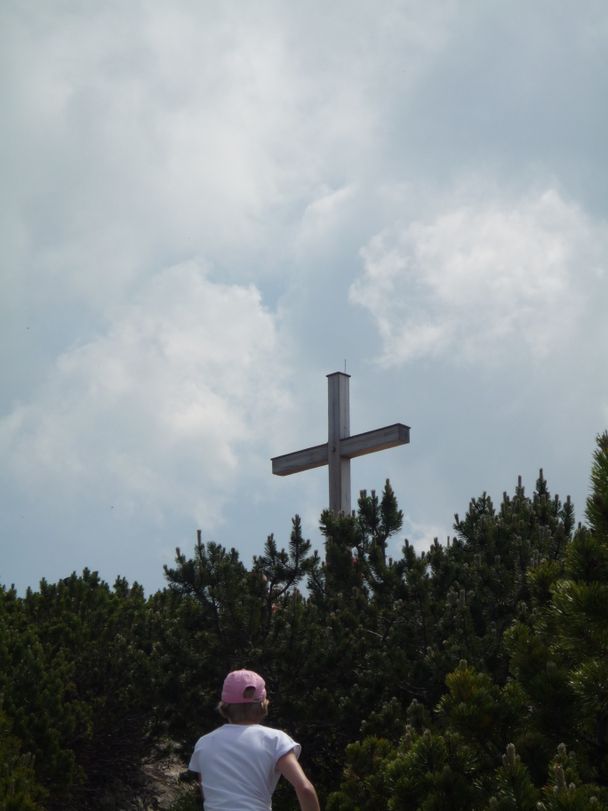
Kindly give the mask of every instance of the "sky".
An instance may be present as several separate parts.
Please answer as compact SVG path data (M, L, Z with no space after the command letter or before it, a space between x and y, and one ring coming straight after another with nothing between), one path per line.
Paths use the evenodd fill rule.
M454 513L464 514L471 498L513 493L519 474L531 494L541 467L553 494L572 495L577 519L583 522L595 437L608 428L608 237L608 7L603 0L341 0L292 4L270 0L129 0L4 0L0 7L0 275L0 583L22 590L90 568L111 584L120 575L152 592L164 586L163 565L173 563L176 546L190 555L200 528L203 539L236 548L248 567L270 533L286 547L294 514L301 515L305 536L322 552L319 515L328 502L326 467L283 478L272 475L270 458L327 440L327 373L346 370L350 376L351 432L358 433L401 421L411 427L411 444L352 460L353 502L361 488L381 490L389 477L405 515L403 531L391 541L397 557L406 537L420 550L453 534Z

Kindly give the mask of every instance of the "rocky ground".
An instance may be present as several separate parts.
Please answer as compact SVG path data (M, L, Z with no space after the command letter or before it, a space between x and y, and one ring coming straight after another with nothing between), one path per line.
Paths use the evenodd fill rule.
M199 807L197 800L197 787L185 767L183 759L169 742L152 754L144 763L136 780L123 790L116 790L101 803L104 811L132 811L187 811Z
M145 788L144 803L148 798L149 804L143 806L141 811L167 811L188 788L188 784L184 779L185 770L183 760L174 753L170 753L149 759L142 767L142 772Z

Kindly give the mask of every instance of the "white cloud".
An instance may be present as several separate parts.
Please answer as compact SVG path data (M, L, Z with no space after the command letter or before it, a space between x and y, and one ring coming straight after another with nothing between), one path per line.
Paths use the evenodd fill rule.
M318 247L326 241L335 239L337 231L347 218L349 211L349 205L358 192L353 183L337 189L332 189L324 185L318 190L316 195L306 207L303 213L297 241L299 249L310 250L312 246Z
M380 14L367 2L290 9L272 2L253 7L227 3L216 8L180 0L174 3L93 4L49 9L30 4L0 10L2 36L0 88L5 114L5 182L0 190L0 206L6 213L6 237L12 244L15 284L45 277L76 291L90 306L102 308L116 296L128 294L131 285L157 262L204 255L246 279L273 271L272 261L259 261L276 252L277 232L289 220L297 222L323 185L335 189L347 186L372 169L382 149L384 107L396 86L401 91L444 43L455 3L389 2Z
M15 284L24 270L74 288L87 300L102 305L127 291L133 280L149 272L159 253L172 258L205 255L239 268L243 278L250 278L250 256L266 244L285 215L275 216L283 204L302 210L330 171L339 177L349 173L349 164L360 161L374 136L374 102L365 83L351 83L352 70L348 61L333 61L329 75L324 73L330 50L318 43L322 64L316 64L309 50L301 47L293 21L279 12L261 14L228 4L215 12L183 1L175 4L134 4L118 12L114 6L85 6L66 16L32 8L4 12L4 81L0 80L5 112L6 174L0 204L10 218L6 230L14 244ZM321 73L326 78L322 90L317 84ZM106 282L100 291L99 276Z
M204 520L208 528L218 523L224 504L241 473L241 463L251 471L251 455L268 457L259 450L290 406L285 390L286 377L273 316L263 308L256 288L213 283L194 262L167 269L154 278L101 337L64 353L57 361L52 375L34 403L20 405L0 422L0 440L5 460L21 485L39 492L41 500L58 496L73 502L87 492L121 503L124 511L146 510L160 516L167 507Z
M608 259L608 233L605 224L592 221L577 206L564 200L556 191L551 189L514 202L496 201L459 204L424 222L415 222L380 233L361 251L365 269L350 289L350 300L371 312L383 343L383 362L388 365L402 363L417 357L450 355L453 359L494 364L522 350L539 359L567 344L581 325L584 312L594 305L589 293L601 280L600 268Z

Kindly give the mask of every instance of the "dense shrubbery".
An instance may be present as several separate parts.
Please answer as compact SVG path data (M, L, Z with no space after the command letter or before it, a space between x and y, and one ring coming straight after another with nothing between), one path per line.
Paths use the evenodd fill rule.
M471 502L464 518L456 517L453 541L418 554L406 540L400 558L387 556L388 539L400 530L403 518L388 481L382 495L361 493L356 517L321 516L326 553L313 555L296 516L286 551L270 536L249 569L234 551L198 538L192 557L177 552L175 568L167 569L167 588L145 599L140 587L119 579L111 588L88 570L19 598L11 588L0 591L0 809L97 809L122 807L116 797L139 794L138 765L161 741L172 740L189 752L196 737L216 726L217 689L227 669L245 666L261 671L269 684L272 723L286 728L304 747L303 760L330 811L393 809L575 809L608 807L608 434L599 436L587 509L588 526L575 528L573 506L550 495L542 473L530 498L519 485L496 509L486 494ZM278 791L275 808L293 807L287 793ZM186 794L179 808L191 807Z
M37 780L44 787L47 797L44 808L95 808L110 785L128 779L149 747L153 705L155 661L152 652L150 612L140 587L130 587L121 579L111 589L94 574L85 570L80 578L74 575L54 585L42 581L39 592L30 591L20 600L12 590L0 593L0 643L2 650L0 685L4 709L23 750L32 756Z

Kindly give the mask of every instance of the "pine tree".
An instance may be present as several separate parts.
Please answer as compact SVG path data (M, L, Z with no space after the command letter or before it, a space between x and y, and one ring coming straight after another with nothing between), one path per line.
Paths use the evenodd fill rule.
M536 811L539 794L532 781L529 773L519 756L514 745L509 743L502 758L502 764L496 772L494 792L488 806L488 811Z
M579 527L567 548L562 571L548 569L541 564L530 572L529 579L537 596L535 608L527 619L517 624L508 635L512 672L526 691L530 712L528 720L530 759L540 752L544 753L533 770L538 780L541 760L546 761L557 745L564 741L577 753L582 784L608 786L608 523L605 518L608 513L608 433L598 436L591 477L591 493L587 502L588 527Z
M597 787L582 785L574 752L568 752L565 744L560 744L554 758L549 765L549 780L543 791L543 800L537 804L538 811L599 811L607 808L606 804L600 801Z
M580 528L567 552L565 567L565 579L556 583L551 610L556 626L557 635L551 650L566 669L576 700L578 712L576 722L577 733L595 778L603 785L608 785L608 432L598 437L591 477L592 490L587 502L588 529Z
M35 765L33 757L29 754L23 754L21 743L11 732L9 721L0 708L0 811L43 811L40 802L44 796L44 792L36 779Z

